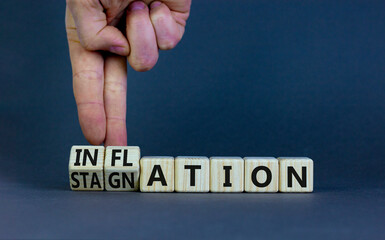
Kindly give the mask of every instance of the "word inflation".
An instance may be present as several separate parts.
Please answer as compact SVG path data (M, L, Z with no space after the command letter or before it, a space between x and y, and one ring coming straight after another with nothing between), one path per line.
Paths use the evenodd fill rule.
M270 157L216 157L186 156L170 157L166 156L146 157L140 157L140 148L135 146L110 146L106 148L102 146L73 146L70 153L69 168L70 185L72 190L140 191L145 192L252 192L313 192L313 160L306 157L282 157L278 158Z

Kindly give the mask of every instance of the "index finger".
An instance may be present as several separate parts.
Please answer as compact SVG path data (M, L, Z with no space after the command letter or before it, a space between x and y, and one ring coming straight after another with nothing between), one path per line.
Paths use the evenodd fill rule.
M79 121L82 130L85 137L91 144L98 145L104 142L106 130L106 121L103 97L104 72L103 68L104 64L103 56L99 53L86 50L81 45L77 33L75 24L71 14L67 7L66 14L66 26L69 49L73 74L73 88L75 99L77 104Z

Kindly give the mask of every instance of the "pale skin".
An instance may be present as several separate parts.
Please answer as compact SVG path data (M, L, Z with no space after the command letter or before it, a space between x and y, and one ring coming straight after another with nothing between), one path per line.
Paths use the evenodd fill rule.
M66 26L73 76L73 89L78 111L79 122L84 135L88 142L94 145L99 145L103 143L107 146L127 146L126 115L127 70L126 59L135 71L148 71L155 65L158 59L158 50L168 50L174 48L183 36L187 19L190 11L191 0L167 0L161 1L146 0L142 1L124 0L67 0L66 19ZM117 28L122 22L125 27L125 33Z

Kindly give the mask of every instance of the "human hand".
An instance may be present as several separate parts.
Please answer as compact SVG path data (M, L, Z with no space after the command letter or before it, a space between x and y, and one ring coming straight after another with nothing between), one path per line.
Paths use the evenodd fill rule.
M125 55L131 67L137 71L148 71L156 64L158 57L158 49L165 50L172 49L179 42L183 35L187 19L189 15L191 0L166 0L162 2L147 0L143 1L123 0L67 0L66 19L66 28L73 74L73 88L78 110L79 121L84 135L90 143L96 145L101 144L122 146L127 144L126 119L126 90L127 72ZM125 15L126 37L116 26Z

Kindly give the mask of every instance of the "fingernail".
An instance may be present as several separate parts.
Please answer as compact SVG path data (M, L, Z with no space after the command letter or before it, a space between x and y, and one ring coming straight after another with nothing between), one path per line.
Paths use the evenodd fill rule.
M136 1L136 2L131 3L129 8L131 11L140 10L144 9L145 8L145 4L144 3L140 1Z
M118 46L113 46L111 47L110 48L110 52L120 55L125 55L126 53L126 49L124 47Z
M161 3L162 2L157 1L153 2L150 6L151 9L155 8L161 5Z

